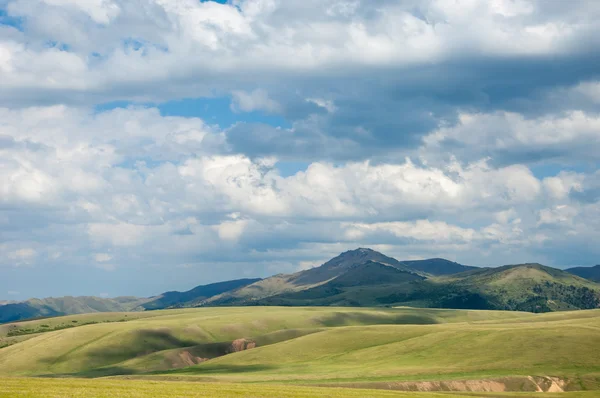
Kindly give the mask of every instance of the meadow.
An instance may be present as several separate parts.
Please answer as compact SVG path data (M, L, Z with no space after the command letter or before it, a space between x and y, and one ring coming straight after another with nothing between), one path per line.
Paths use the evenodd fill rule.
M227 398L237 397L266 398L278 397L283 398L331 398L354 397L359 398L368 397L377 398L381 397L402 398L505 398L544 398L557 397L557 393L516 393L422 392L406 392L360 389L314 387L274 385L184 382L121 380L96 380L66 379L0 378L0 398L23 398L34 397L57 398L121 398L188 397L193 398L204 397ZM595 391L562 393L559 397L570 398L590 398L598 396Z
M541 394L546 391L568 391L567 396L591 397L600 394L600 310L535 314L522 312L401 308L267 307L230 307L151 311L136 313L103 313L43 319L0 325L0 341L6 345L0 352L0 396L110 396L145 397L164 388L165 396L331 396L387 396L435 396L436 391L455 391L450 396L465 396L469 390L501 397L503 391ZM108 383L112 395L108 395L102 383Z

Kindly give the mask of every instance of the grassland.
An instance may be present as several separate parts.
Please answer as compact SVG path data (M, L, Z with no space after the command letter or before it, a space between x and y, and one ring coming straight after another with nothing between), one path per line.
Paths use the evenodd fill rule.
M206 382L235 383L224 385L231 397L245 390L252 396L273 396L260 392L292 385L298 396L332 396L341 390L322 395L320 388L324 386L411 390L475 389L529 391L555 389L600 391L600 310L537 314L501 311L446 310L403 308L245 307L241 308L208 308L156 311L126 314L94 314L45 319L0 326L0 339L21 339L0 350L0 377L46 376L59 377L114 377L144 379L145 383L158 383L156 388L163 388L163 383L178 381L177 388L185 389L189 382L193 382L210 392L214 385ZM58 380L8 378L0 381L2 386L11 386L13 393L27 390L29 383L47 383L48 390L72 388ZM89 397L97 381L74 381ZM36 333L6 337L9 332L19 329L35 330ZM130 380L110 380L126 390L136 383ZM146 396L143 389L127 396ZM297 389L298 385L310 386L316 389ZM61 328L69 324L78 326Z
M182 382L114 380L47 379L21 378L5 378L0 380L0 397L7 398L41 397L50 398L101 398L192 397L212 397L219 398L242 397L267 398L278 397L284 398L341 397L358 397L435 398L465 398L469 397L512 398L542 398L557 397L556 393L462 393L406 392L360 389L314 387L272 385ZM559 395L565 398L591 398L597 396L595 392L570 392Z

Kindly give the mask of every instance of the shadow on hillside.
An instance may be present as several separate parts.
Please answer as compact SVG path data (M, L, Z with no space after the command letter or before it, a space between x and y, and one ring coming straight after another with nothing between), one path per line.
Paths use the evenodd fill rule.
M177 338L170 330L162 329L155 329L153 330L139 330L123 336L121 340L114 337L112 341L108 341L97 348L90 348L85 351L85 360L84 367L89 369L94 368L106 367L126 360L160 351L171 349L189 347L198 345L202 341L197 341ZM68 363L72 359L79 358L85 348L82 347L71 351L61 356L42 360L52 366L59 366L64 363ZM108 339L108 335L102 337ZM93 341L87 344L94 344Z
M77 372L63 372L45 375L41 377L74 377L91 378L122 375L132 375L162 373L176 373L180 372L192 374L205 373L234 373L251 372L269 369L269 366L255 365L242 366L214 365L205 364L200 368L196 368L190 363L179 369L162 370L139 369L117 366L125 361L146 356L166 350L181 349L183 353L199 360L211 359L232 353L232 341L208 343L189 339L182 339L176 336L168 329L136 330L124 335L112 336L106 335L95 341L87 344L92 346L88 348L82 346L60 356L43 360L50 365L52 370L59 371L72 362L76 362L82 370ZM259 340L261 345L267 345L303 335L309 333L295 330L280 335L270 334ZM94 343L98 343L96 347L92 347ZM99 342L102 338L107 340Z
M121 367L113 366L115 367L107 367L85 371L70 373L51 374L41 375L38 377L49 378L68 378L72 377L81 378L95 378L112 376L131 375L135 375L140 373L133 370Z
M361 312L336 312L336 313L322 317L316 318L315 321L324 326L328 327L332 327L354 325L391 325L395 324L400 325L418 325L437 324L438 320L426 315L397 314L399 315L380 315Z
M277 368L276 366L259 364L249 365L216 364L206 363L197 367L192 367L179 370L175 370L167 372L162 372L160 373L179 374L222 374L237 373L256 372L275 369Z

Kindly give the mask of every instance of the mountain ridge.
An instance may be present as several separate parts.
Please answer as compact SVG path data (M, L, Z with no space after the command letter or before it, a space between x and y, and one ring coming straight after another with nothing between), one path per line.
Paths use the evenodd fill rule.
M574 267L565 269L565 271L581 277L592 281L600 283L600 264L595 266L589 267Z
M441 258L400 261L368 248L360 248L346 251L317 267L290 274L278 274L266 278L240 279L201 285L184 292L170 291L149 298L121 297L107 299L90 296L37 299L0 304L0 323L30 318L105 311L141 311L170 308L208 306L285 305L398 306L485 309L502 309L538 312L595 308L600 307L600 284L576 275L580 268L561 270L536 263L515 264L492 268L482 268L464 265Z

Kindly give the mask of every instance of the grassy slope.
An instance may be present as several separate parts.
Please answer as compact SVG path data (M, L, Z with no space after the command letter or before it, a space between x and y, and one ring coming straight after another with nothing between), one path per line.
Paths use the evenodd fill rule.
M260 398L275 397L288 398L331 397L374 397L422 398L431 397L443 398L474 397L489 397L504 398L515 397L528 398L532 397L539 398L556 397L556 394L532 393L436 393L398 392L377 390L307 387L296 387L291 389L287 386L213 383L205 384L193 382L139 381L123 380L89 380L55 379L8 378L0 380L0 397L5 398L28 397L60 398L67 397L106 398L117 398L122 397L133 398L174 397L249 397ZM596 392L572 392L559 395L566 398L592 398Z
M379 270L371 265L367 273L353 275L369 263L350 269L340 276L326 283L305 290L280 294L255 301L259 305L275 305L298 306L309 305L380 306L385 305L390 306L405 305L417 307L489 309L516 310L538 312L596 308L600 306L600 285L559 270L537 264L527 264L487 269L478 269L450 276L434 277L427 279L415 279L420 277L390 267L380 266ZM380 274L379 283L368 282L375 279ZM412 275L412 279L402 275ZM396 279L392 273L398 274Z
M598 297L600 297L600 285L560 270L538 264L522 264L520 265L511 265L495 268L476 270L443 278L438 278L436 282L459 288L464 288L479 293L485 297L494 308L501 309L511 309L540 312L585 308L593 308L598 305Z
M233 382L300 383L330 383L470 379L532 375L577 378L593 376L595 381L600 374L600 310L545 314L493 311L467 311L401 308L395 309L246 307L242 308L209 308L159 311L130 314L141 318L122 322L99 323L39 334L12 346L0 349L0 375L24 376L47 375L96 376L160 374L169 379L215 380ZM257 342L258 348L226 355L232 340L247 337ZM215 358L196 365L189 362L191 357ZM102 321L100 314L95 314L95 321ZM186 368L170 370L173 366Z
M554 321L552 317L544 321L544 315L532 315L507 323L502 322L462 323L405 326L387 325L352 327L316 333L278 344L233 354L175 372L179 374L193 374L205 376L220 376L233 381L265 380L278 381L288 380L317 381L383 380L463 378L509 375L575 375L600 373L600 311L571 313L569 317ZM238 369L245 369L244 373L237 373ZM528 322L534 318L539 322Z
M211 308L156 311L130 314L130 316L149 316L124 322L100 323L33 335L29 339L14 345L0 349L0 374L21 375L66 374L91 375L136 373L164 369L164 361L175 350L193 346L194 352L213 352L239 338L253 338L261 345L287 338L273 336L274 332L292 329L291 338L317 330L356 325L433 324L491 319L512 319L531 315L513 312L494 312L398 309L326 308L311 308L251 307L247 308ZM395 331L391 330L390 338L395 339ZM63 318L56 318L51 321L59 323ZM91 315L80 315L87 320ZM77 320L72 315L69 320Z

